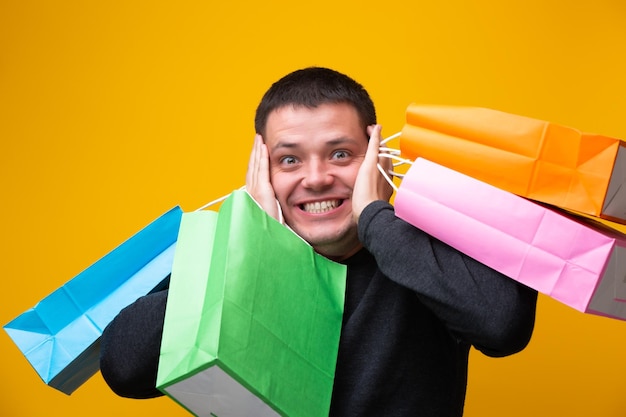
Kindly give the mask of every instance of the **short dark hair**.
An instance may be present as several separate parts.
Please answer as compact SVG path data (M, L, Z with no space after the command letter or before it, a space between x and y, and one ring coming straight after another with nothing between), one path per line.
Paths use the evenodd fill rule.
M273 84L264 95L256 111L255 120L255 132L264 135L267 122L270 112L288 105L315 108L323 104L329 104L346 103L352 105L356 110L364 131L367 131L367 126L376 124L376 114L374 105L368 93L363 86L348 76L332 69L317 67L310 67L295 71L285 76Z

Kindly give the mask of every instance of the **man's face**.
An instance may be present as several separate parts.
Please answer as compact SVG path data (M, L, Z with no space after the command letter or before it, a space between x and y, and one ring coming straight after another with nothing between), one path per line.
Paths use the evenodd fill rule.
M352 213L351 196L358 170L364 158L368 142L355 109L349 104L324 104L314 108L286 106L273 111L268 117L264 139L269 151L271 184L280 203L286 223L298 234L311 244L316 251L332 259L340 260L351 256L361 247Z

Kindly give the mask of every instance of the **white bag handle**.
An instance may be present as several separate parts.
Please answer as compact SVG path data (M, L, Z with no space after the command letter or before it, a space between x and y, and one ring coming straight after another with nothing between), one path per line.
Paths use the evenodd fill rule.
M219 203L223 201L228 198L231 194L232 193L229 193L225 195L207 203L194 211L201 211L206 209L209 207ZM246 188L245 187L245 186L238 188L238 190L242 190Z
M233 193L229 193L225 195L207 203L194 211L201 211L207 209L207 208L223 201L229 197ZM278 221L284 225L284 218L280 204L277 199L276 201L279 217ZM247 192L246 188L247 187L243 186L236 190L243 190ZM251 197L256 204L260 206L258 202Z
M397 177L402 179L405 175L391 170L385 172L384 168L379 164L377 164L377 168L386 180L392 187L397 193L398 188L393 182L389 175ZM379 157L381 157L399 161L399 162L393 165L394 167L403 165L407 164L412 165L412 161L401 157L397 155L390 154L390 153L383 152L379 153Z
M412 165L413 161L401 157L401 150L385 146L388 142L400 136L402 132L398 132L381 141L379 151L379 157L391 159L395 161L392 166L396 167L408 164L408 165ZM399 188L394 184L390 175L402 179L405 175L391 170L385 171L383 167L377 163L377 167L380 172L393 189L397 192Z

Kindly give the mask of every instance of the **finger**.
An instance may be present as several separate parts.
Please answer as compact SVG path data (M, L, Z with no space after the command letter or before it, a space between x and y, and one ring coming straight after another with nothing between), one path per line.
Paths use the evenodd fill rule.
M258 180L264 183L270 183L269 166L269 155L267 145L263 143L259 135L259 147L258 168Z
M386 173L389 173L393 171L393 162L392 158L382 157L379 156L378 161L378 165L379 163ZM373 125L371 135L376 137L374 138L378 143L378 154L383 153L388 153L388 151L380 151L380 144L382 141L382 127L378 124L378 130L376 134L373 132L373 128L377 125ZM389 174L392 175L394 174Z
M364 158L358 172L353 191L352 198L353 217L357 222L363 209L370 203L378 199L378 179L380 175L377 168L380 138L380 126L376 125L367 128L370 135L368 144Z
M389 158L379 156L381 152L380 149L380 143L382 140L382 126L377 125L372 128L370 141L371 151L373 154L375 150L376 164L380 164L380 165L385 173L389 173L389 171L393 170L393 161ZM379 198L385 200L389 200L393 192L393 187L388 183L388 179L376 169L376 173L378 180L378 188Z
M252 187L256 184L257 180L258 173L259 167L259 148L262 141L261 136L257 134L254 139L253 146L248 164L248 167L246 177L246 181L248 188Z
M370 164L373 163L377 163L378 159L379 149L380 145L380 141L381 125L375 125L371 127L370 139L369 140L368 147L366 155L366 158Z
M251 186L253 176L253 172L255 169L255 156L257 145L257 136L259 135L255 135L253 142L253 144L248 163L247 171L246 176L246 183Z

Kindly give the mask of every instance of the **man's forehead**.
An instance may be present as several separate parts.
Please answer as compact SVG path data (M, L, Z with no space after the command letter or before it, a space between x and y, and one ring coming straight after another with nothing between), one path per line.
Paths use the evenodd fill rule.
M310 106L299 104L290 104L284 105L273 110L268 114L267 123L274 121L293 118L297 116L305 118L315 116L333 116L345 118L347 116L353 121L360 121L357 109L351 103L338 102L340 103L325 103L314 106Z
M266 125L265 138L266 142L296 142L304 138L313 139L321 138L322 142L335 141L343 141L361 137L365 135L363 128L356 111L351 105L343 103L326 104L313 108L302 106L283 106L271 112Z

